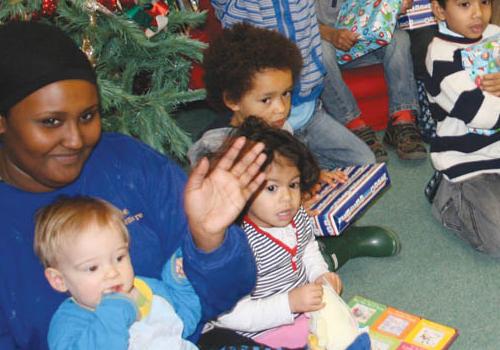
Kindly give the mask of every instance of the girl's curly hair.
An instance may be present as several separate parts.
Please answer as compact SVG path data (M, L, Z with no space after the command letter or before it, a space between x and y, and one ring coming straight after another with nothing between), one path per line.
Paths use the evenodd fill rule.
M304 144L290 133L288 131L270 126L260 118L249 116L238 128L234 129L232 133L216 153L208 156L211 161L211 167L214 168L218 161L226 152L238 137L244 136L247 140L243 148L240 152L235 162L241 159L257 143L263 143L265 146L263 152L266 156L266 160L261 167L261 171L265 171L268 166L280 156L298 168L300 175L300 180L301 192L309 192L312 188L319 180L320 169L314 156Z

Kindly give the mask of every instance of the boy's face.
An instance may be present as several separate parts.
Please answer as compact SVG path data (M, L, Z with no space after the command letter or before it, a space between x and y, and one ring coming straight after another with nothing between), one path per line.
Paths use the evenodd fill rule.
M100 303L101 297L105 294L119 292L126 293L130 292L133 286L134 274L128 250L128 246L119 230L111 226L103 226L91 225L69 242L63 242L62 247L57 257L57 267L46 269L46 275L52 287L61 292L69 291L72 297L81 305L93 309Z
M252 86L242 97L239 101L230 101L225 98L224 101L227 107L233 112L232 123L233 126L239 126L249 116L255 116L261 118L271 125L281 128L284 124L289 115L291 104L291 94L293 87L293 83L291 70L265 69L255 74L252 80Z
M446 8L442 8L437 1L432 1L433 12L438 19L447 23L449 29L470 39L476 39L481 37L491 18L492 11L491 0L447 0L446 4Z
M266 170L267 180L262 189L256 196L251 205L247 215L254 223L261 227L285 227L290 223L300 207L301 201L300 176L299 170L286 159L281 156L277 155L274 160Z

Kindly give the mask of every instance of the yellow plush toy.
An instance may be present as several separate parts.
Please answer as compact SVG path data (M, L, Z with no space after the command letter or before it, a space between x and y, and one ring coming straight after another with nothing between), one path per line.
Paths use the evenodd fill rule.
M323 285L323 300L325 307L315 312L311 312L310 325L310 334L308 340L310 350L370 350L370 342L368 334L360 330L358 323L352 314L348 306L326 281Z

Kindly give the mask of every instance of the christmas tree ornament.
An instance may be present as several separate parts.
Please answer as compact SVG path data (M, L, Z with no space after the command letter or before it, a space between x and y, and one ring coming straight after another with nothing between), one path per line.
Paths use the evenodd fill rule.
M99 3L104 6L111 11L114 12L118 9L118 0L98 0Z
M147 38L150 38L157 34L166 28L168 23L169 5L163 0L154 0L150 3L141 6L137 5L126 11L126 16L142 27Z
M42 0L42 2L41 15L45 17L50 17L54 15L57 9L57 0Z
M92 66L95 67L97 62L95 55L95 50L89 37L88 33L85 33L82 40L81 50L85 53ZM89 15L89 26L90 30L91 30L97 26L97 17L96 12L91 12Z

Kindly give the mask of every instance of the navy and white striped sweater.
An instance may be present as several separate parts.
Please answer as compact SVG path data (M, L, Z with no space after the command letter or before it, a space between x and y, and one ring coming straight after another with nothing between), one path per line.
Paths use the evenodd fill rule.
M500 173L500 131L488 136L480 131L490 132L500 128L500 98L479 89L464 69L461 60L461 49L480 41L438 33L429 46L425 62L428 75L425 84L433 118L437 121L436 137L431 141L431 157L434 167L445 175L450 181L455 182L461 181L483 173ZM493 25L489 25L483 34L483 38L500 32L500 27ZM479 128L479 132L471 131Z

